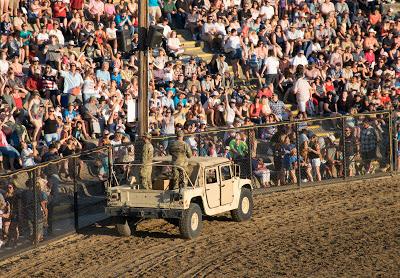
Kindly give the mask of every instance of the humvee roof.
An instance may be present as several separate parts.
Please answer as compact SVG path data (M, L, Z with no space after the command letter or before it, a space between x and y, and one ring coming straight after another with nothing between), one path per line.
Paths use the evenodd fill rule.
M222 157L191 157L188 161L189 165L193 165L193 166L197 165L203 168L205 167L218 165L223 163L230 162L230 160L226 158ZM162 162L171 163L172 161L172 157L170 156L164 156L162 157L154 157L153 161L156 162Z

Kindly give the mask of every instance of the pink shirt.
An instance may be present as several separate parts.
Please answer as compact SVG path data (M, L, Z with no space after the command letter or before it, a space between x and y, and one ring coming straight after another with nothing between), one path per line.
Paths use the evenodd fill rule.
M5 147L9 145L6 139L6 136L2 130L1 128L0 130L0 147Z
M91 0L89 4L89 9L90 13L96 15L96 14L100 14L100 15L104 13L104 3L101 1Z
M116 14L115 7L113 4L109 5L111 4L108 4L104 6L104 10L107 15L112 15Z
M374 52L370 51L369 50L366 54L365 52L365 58L369 64L370 64L375 61L375 56Z

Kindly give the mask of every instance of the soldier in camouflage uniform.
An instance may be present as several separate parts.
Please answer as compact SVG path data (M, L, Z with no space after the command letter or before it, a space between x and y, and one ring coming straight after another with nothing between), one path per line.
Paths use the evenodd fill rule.
M154 149L151 143L151 138L152 138L151 134L147 133L146 132L143 136L144 145L143 147L142 158L142 162L143 164L140 171L141 184L147 189L151 189L152 187L152 169L153 155Z
M177 140L171 143L169 147L169 152L172 157L172 162L174 166L179 166L179 168L175 167L173 169L173 176L172 189L179 188L180 185L185 186L187 183L187 178L183 171L187 171L188 162L188 158L190 158L192 154L190 147L187 143L184 142L183 137L183 131L177 131Z

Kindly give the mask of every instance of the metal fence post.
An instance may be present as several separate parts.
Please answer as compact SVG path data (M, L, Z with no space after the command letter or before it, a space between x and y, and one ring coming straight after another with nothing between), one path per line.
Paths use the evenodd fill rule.
M112 176L113 170L113 146L109 146L108 149L108 186L111 186L113 175ZM136 152L137 150L135 147L135 159L137 154Z
M343 162L342 160L343 166L343 179L346 179L347 177L347 163L346 146L346 137L345 133L346 121L346 116L342 116L341 120L342 124L341 133L342 148L342 152Z
M300 149L299 132L299 125L297 122L295 125L296 141L297 159L297 176L298 174L297 182L297 186L301 187L301 175L300 158Z
M76 164L76 157L71 158L73 159L73 179L74 197L74 222L75 230L77 231L79 228L79 216L78 197L78 192L76 176L77 169Z
M248 155L249 159L249 179L251 179L253 174L252 164L252 160L253 148L252 139L256 140L255 139L255 133L252 134L250 129L247 129L247 136L249 143L249 151ZM254 138L251 139L250 136L253 136L254 134ZM254 128L253 131L255 132Z
M39 221L38 210L40 207L38 195L37 189L38 191L37 180L37 168L32 171L33 176L31 181L33 198L33 225L33 238L34 244L36 247L38 243L39 225Z
M395 130L394 128L393 130L393 122L392 122L394 117L392 117L392 111L389 111L388 118L389 116L389 127L388 125L389 131L389 155L390 161L389 159L390 167L390 172L393 173L394 169L394 165L392 164L397 162L397 137L396 135L395 137L396 139L394 140L393 141L393 137ZM393 151L393 143L395 143L395 147L396 151L394 154ZM394 162L393 160L394 158Z
M200 158L201 154L201 144L202 140L201 136L202 134L200 131L198 134L198 145L197 152L198 152L197 154Z

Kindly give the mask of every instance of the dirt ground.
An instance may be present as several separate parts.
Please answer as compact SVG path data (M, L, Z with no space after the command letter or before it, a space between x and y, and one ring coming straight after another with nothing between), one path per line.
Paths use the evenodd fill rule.
M89 230L83 234L75 235L16 257L0 262L0 277L7 277L207 277L274 277L278 276L315 277L348 277L352 276L371 277L400 277L400 177L376 180L324 186L255 197L255 215L249 223L233 223L227 215L206 219L202 236L189 242L179 238L177 228L161 220L151 220L140 223L137 236L128 238L119 238L111 227L99 227Z

